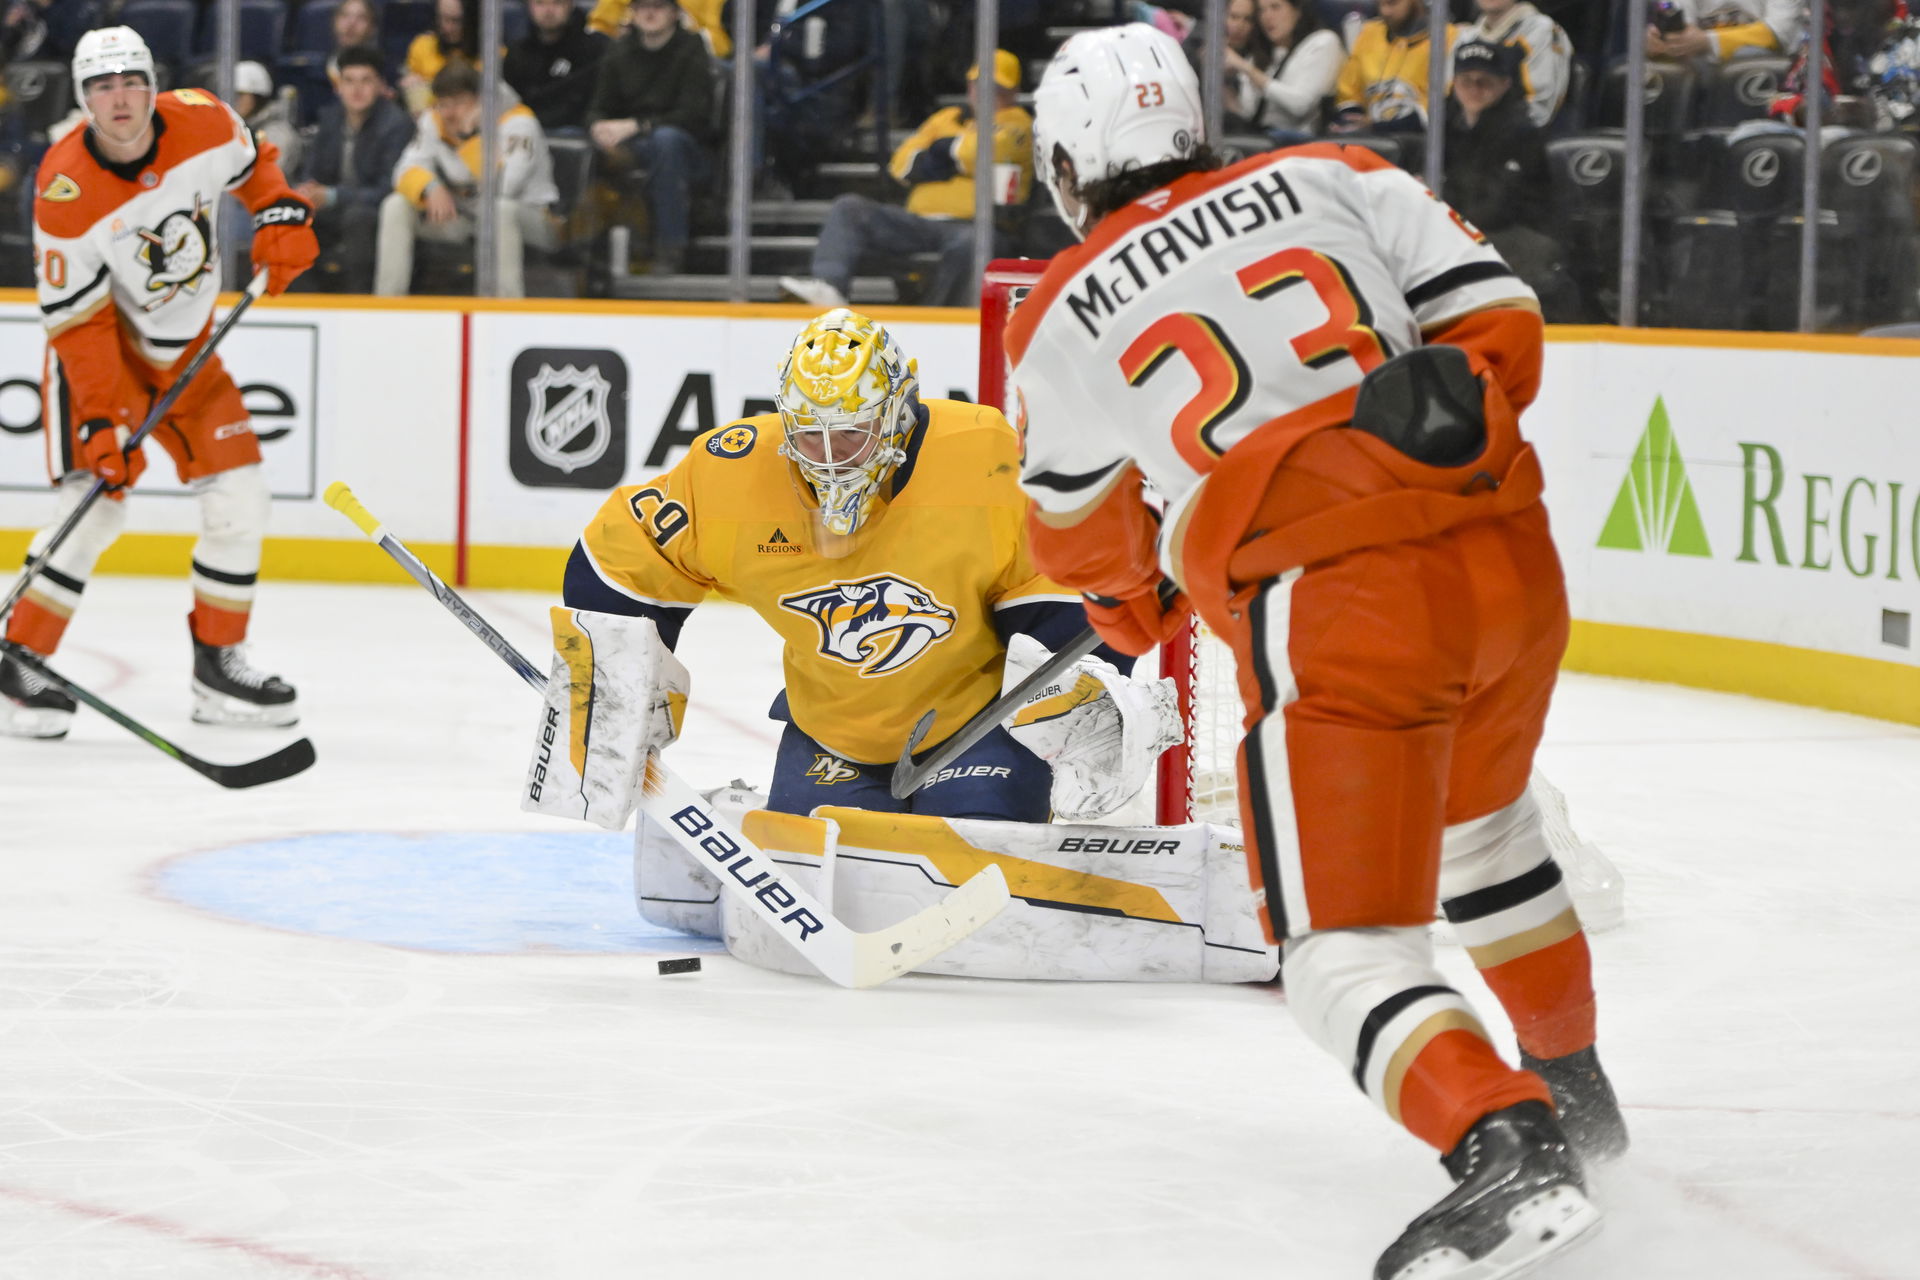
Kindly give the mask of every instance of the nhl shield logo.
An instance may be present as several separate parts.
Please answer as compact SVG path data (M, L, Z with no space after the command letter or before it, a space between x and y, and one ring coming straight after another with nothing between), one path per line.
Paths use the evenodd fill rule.
M538 348L523 351L513 363L509 411L509 459L512 472L521 483L538 487L610 488L621 482L626 466L626 424L627 370L621 357L612 351Z
M611 442L612 428L608 412L608 394L612 386L592 365L583 370L570 364L558 370L544 363L528 386L529 410L524 426L528 444L535 457L566 474L600 461Z

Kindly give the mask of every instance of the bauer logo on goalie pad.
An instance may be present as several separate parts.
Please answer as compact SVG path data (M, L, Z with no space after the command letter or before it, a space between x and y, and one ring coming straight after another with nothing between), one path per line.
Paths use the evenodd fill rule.
M627 369L624 360L611 350L532 348L515 358L511 373L509 464L515 479L528 486L606 489L619 484L626 470Z
M860 669L862 677L885 675L905 667L953 631L957 615L920 585L893 575L879 575L851 582L837 582L822 588L780 597L781 607L814 619L820 630L819 652Z

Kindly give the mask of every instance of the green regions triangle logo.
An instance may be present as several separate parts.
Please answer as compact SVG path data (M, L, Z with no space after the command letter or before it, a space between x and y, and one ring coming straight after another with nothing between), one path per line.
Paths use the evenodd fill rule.
M1657 550L1670 554L1708 557L1712 554L1684 462L1672 431L1663 398L1658 398L1599 537L1599 547L1635 551Z

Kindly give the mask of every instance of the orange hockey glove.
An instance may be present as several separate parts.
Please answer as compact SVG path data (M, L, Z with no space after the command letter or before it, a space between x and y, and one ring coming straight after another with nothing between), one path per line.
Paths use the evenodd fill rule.
M142 446L127 451L126 443L131 434L130 428L99 417L83 423L78 430L80 439L79 458L83 465L107 483L110 497L121 498L125 489L131 487L143 472L146 465Z
M1173 637L1186 623L1191 613L1191 602L1170 581L1162 580L1156 590L1148 589L1122 599L1083 593L1085 611L1093 628L1110 647L1133 656L1142 656Z
M284 196L255 213L251 257L254 268L268 270L267 292L272 295L282 294L296 277L313 265L319 254L317 238L312 227L313 211L309 203L294 196Z

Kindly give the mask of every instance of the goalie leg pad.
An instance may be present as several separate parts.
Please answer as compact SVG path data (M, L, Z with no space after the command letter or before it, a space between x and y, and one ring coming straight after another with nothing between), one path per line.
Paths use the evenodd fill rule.
M721 888L717 879L688 855L672 835L642 811L635 827L634 878L636 904L642 918L653 924L703 936L722 936ZM701 793L717 812L737 827L744 824L747 813L765 807L768 798L738 779L729 786ZM778 950L790 952L784 945Z
M637 807L647 756L677 739L689 687L688 673L663 642L652 620L555 607L551 611L554 657L521 804L524 810L589 821L610 830L622 829Z

